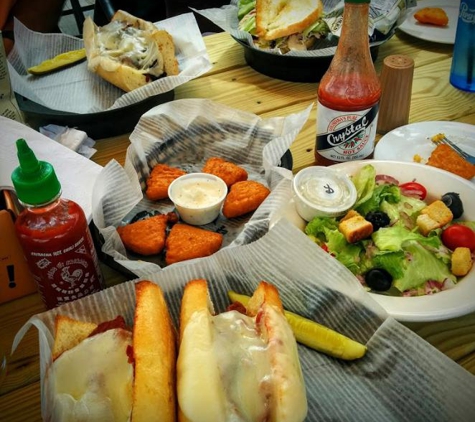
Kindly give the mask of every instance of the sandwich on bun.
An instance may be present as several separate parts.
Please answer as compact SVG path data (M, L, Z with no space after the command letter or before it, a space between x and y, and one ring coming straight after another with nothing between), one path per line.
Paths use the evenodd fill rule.
M175 49L172 36L166 30L160 30L152 23L133 16L125 11L119 10L113 16L111 22L99 28L90 17L86 18L83 28L83 36L88 64L88 69L114 85L127 92L131 91L164 76L177 75L179 71L178 63L175 56Z
M263 421L272 422L300 422L305 419L307 412L306 392L295 338L283 312L283 308L276 288L265 282L261 282L246 307L242 305L232 305L230 310L216 315L209 294L206 280L198 279L189 282L185 287L180 314L180 333L177 372L178 415L181 422Z
M55 323L55 336L52 356L53 362L47 373L47 396L52 397L52 407L47 409L47 420L60 422L79 421L97 421L174 422L176 418L175 366L176 360L175 334L165 300L159 286L149 281L142 281L135 284L136 296L136 305L133 329L127 328L122 317L99 324L80 321L65 316L57 315Z
M240 0L238 9L239 29L250 33L253 37L255 45L262 49L278 49L282 53L286 53L292 50L310 50L318 39L323 38L329 33L329 29L323 18L323 5L321 0Z

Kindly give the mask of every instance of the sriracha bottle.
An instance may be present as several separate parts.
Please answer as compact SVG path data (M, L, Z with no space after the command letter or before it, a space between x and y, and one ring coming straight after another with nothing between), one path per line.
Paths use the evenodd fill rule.
M38 160L23 138L17 142L17 154L21 165L12 172L12 180L19 200L25 208L16 219L15 229L30 271L38 286L39 292L47 308L51 308L101 290L103 286L97 255L84 212L78 204L70 200L61 198L61 187L53 168L49 163Z
M379 101L381 94L381 89L379 79L374 67L370 52L368 32L369 6L370 0L345 0L342 28L341 34L335 54L327 71L321 79L318 90L317 123L317 135L315 149L315 159L317 165L327 165L359 159L371 158L374 150Z

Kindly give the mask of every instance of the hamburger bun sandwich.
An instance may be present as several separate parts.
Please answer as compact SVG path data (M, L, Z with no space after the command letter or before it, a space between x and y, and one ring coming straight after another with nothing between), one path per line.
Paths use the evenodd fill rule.
M283 54L292 50L310 50L317 40L326 36L329 32L328 26L323 19L323 5L321 0L258 0L254 1L241 0L238 15L240 29L250 33L253 37L255 46L264 49L279 49Z
M88 64L88 69L114 85L127 92L143 86L161 77L179 74L178 63L175 56L175 49L172 36L166 30L160 30L152 23L136 17L119 9L112 18L111 22L99 28L90 17L86 18L83 28L83 36Z
M264 421L271 422L300 422L304 420L307 412L306 392L300 365L296 342L292 331L284 316L282 304L275 287L265 282L260 283L246 308L242 306L216 315L208 291L206 279L191 280L185 287L180 314L180 340L177 369L178 418L182 422Z
M52 408L47 410L48 420L61 422L78 421L99 421L172 422L176 421L175 365L176 361L175 334L163 294L159 286L149 281L142 281L135 284L136 296L136 305L133 329L128 329L122 317L99 324L84 322L60 315L56 317L55 336L53 350L53 362L47 373L47 389L52 398Z

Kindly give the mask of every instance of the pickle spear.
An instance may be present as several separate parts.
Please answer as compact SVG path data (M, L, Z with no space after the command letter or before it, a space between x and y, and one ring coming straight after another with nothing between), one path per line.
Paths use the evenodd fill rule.
M49 73L60 69L78 62L86 58L86 53L84 48L81 49L70 51L60 54L50 59L44 61L36 66L30 67L27 71L34 75L41 75Z
M298 342L311 348L331 356L345 360L354 360L363 357L367 350L366 346L322 325L294 313L288 311L284 311L286 318L290 325ZM239 302L246 306L251 297L228 290L228 296L232 302Z

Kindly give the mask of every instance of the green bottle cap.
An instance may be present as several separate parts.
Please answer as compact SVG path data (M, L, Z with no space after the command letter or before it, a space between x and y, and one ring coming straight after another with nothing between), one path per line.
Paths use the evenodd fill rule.
M22 202L29 205L39 205L48 203L55 199L61 192L61 186L57 178L53 167L49 163L38 160L33 152L24 139L18 139L16 142L18 159L20 164L13 172L11 177L18 199Z

